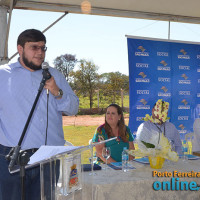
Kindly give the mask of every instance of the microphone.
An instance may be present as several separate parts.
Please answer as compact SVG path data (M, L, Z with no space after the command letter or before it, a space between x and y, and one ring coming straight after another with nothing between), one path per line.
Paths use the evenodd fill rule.
M51 78L51 75L48 69L49 69L49 65L48 62L43 62L42 64L42 68L43 72L42 73L44 78L47 80Z
M48 62L43 62L41 66L42 66L43 73L42 71L43 76L42 83L41 81L42 86L41 87L43 88L45 84L46 80L50 79L51 77L51 75L49 71L49 66ZM47 88L47 93L48 95L49 91Z

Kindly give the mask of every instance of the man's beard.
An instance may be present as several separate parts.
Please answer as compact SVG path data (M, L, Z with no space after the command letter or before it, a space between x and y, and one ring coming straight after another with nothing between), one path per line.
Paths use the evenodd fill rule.
M23 51L22 58L23 62L26 66L27 67L35 71L38 70L42 69L41 64L40 66L36 65L32 62L29 62L27 58L26 59L25 55Z

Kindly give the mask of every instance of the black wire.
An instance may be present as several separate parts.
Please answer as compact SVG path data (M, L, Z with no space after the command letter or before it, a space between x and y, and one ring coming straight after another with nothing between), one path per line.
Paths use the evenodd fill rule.
M45 144L46 146L47 144L47 139L48 125L48 108L49 96L49 92L47 90L47 117L46 130Z

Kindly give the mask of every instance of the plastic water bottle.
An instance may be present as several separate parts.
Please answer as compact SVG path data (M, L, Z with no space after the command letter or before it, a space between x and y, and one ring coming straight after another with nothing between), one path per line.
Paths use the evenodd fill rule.
M126 153L127 147L125 147L123 148L122 157L122 170L123 172L127 172L128 170L128 164L129 156L127 152Z
M182 143L182 151L183 157L183 161L187 161L188 159L188 144L187 140L183 140Z

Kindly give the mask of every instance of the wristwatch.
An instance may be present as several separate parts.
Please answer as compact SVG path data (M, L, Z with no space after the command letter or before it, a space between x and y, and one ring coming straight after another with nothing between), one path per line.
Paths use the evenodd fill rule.
M63 94L63 93L62 89L59 89L57 97L56 95L55 98L62 98Z

